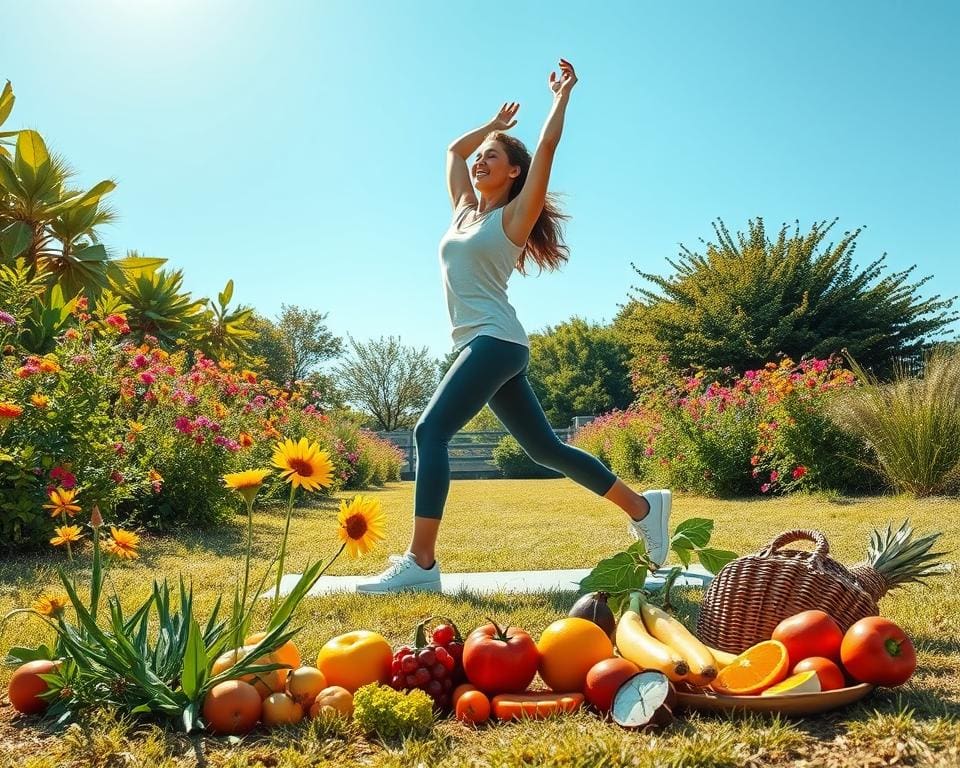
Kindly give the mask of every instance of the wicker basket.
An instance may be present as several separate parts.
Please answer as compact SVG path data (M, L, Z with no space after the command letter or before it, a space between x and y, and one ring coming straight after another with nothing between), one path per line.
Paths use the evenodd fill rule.
M844 631L861 618L879 613L876 599L856 579L848 569L828 556L829 546L823 533L811 530L793 530L780 534L761 552L742 557L726 565L708 588L702 603L698 623L698 637L706 644L724 651L738 653L760 641L769 639L780 620L809 609L820 609L832 616ZM781 548L787 544L799 540L809 540L816 544L813 552Z

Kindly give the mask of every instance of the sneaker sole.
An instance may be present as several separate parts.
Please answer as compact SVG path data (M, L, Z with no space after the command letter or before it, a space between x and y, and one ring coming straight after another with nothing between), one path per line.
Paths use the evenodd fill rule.
M404 592L414 592L418 591L431 592L442 592L442 586L440 582L435 583L431 582L430 583L407 585L398 588L376 589L362 588L364 585L357 585L355 592L362 594L390 594Z

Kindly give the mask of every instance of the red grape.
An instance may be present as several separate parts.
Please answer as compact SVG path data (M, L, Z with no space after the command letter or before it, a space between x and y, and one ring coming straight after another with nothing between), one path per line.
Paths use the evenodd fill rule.
M394 689L399 690L403 689L404 683L404 678L399 675L394 675L391 680L391 685Z
M418 686L418 675L407 674L405 678L405 687L410 688L414 688Z
M417 659L421 666L430 667L436 662L436 657L433 649L429 646L418 651L416 655Z
M454 629L449 625L445 624L441 624L433 629L432 636L432 641L439 646L445 646L454 640Z
M428 669L421 667L415 672L414 677L416 680L416 685L419 686L427 685L431 680L431 675Z
M446 678L448 673L446 667L439 663L435 663L430 669L432 677L438 680L442 680Z
M444 691L442 683L436 680L431 680L425 689L426 691L432 698L437 699Z
M402 661L402 671L408 675L415 673L419 666L416 658L412 656L406 656Z

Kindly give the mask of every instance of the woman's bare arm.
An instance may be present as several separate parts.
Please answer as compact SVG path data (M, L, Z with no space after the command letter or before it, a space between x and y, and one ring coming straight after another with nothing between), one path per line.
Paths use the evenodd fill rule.
M447 180L451 203L456 210L467 197L476 200L467 163L468 158L475 152L489 133L496 130L507 130L516 125L517 121L512 119L519 108L519 103L505 103L498 114L486 124L461 136L448 146L447 155Z

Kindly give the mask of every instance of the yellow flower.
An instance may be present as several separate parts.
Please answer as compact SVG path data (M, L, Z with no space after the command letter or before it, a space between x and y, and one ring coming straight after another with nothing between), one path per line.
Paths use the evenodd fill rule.
M50 543L55 546L62 546L68 544L79 542L83 537L81 526L73 525L64 525L54 529L57 535L50 539Z
M35 407L40 408L46 408L49 403L49 399L43 394L36 393L31 396L31 402Z
M104 543L104 547L108 553L122 559L134 559L140 556L137 550L141 538L135 533L116 528L111 525L111 533L112 539L106 539Z
M223 476L223 480L228 487L238 491L250 505L260 488L265 478L271 474L271 470L265 469L260 470L250 470L234 473L227 474Z
M385 517L379 500L357 495L349 504L342 499L338 516L338 534L341 540L346 543L346 550L349 557L354 558L369 552L375 544L384 539L384 529Z
M50 492L49 496L51 503L42 505L45 508L50 510L51 516L55 517L61 515L72 517L81 511L81 507L75 503L74 504L77 493L76 489L67 490L62 488L56 488Z
M4 424L22 415L23 411L22 407L10 402L0 401L0 424Z
M161 484L163 481L163 477L159 472L154 469L150 469L148 472L148 480L152 483L160 482Z
M42 360L41 359L39 367L42 372L51 373L59 372L61 369L58 363L54 360L46 358Z
M318 443L308 443L307 438L302 438L297 444L290 439L276 443L273 464L282 470L280 474L283 479L293 484L294 488L301 486L309 492L322 487L328 487L331 483L333 465L327 452L320 449Z
M67 595L63 593L59 593L52 595L46 595L42 596L33 603L31 607L33 610L43 616L50 617L56 617L61 614L69 603L69 599Z

